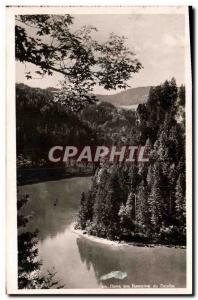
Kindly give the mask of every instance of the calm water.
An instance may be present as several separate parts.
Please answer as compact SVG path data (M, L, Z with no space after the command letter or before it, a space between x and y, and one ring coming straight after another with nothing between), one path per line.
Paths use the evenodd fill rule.
M27 230L39 229L39 255L43 262L44 268L50 270L54 268L57 272L57 277L61 282L65 284L65 288L96 288L104 286L110 286L114 287L118 285L132 288L132 284L139 285L151 285L151 287L155 284L173 285L176 287L185 287L186 275L185 277L186 267L186 251L183 249L178 249L162 247L151 248L126 246L118 247L99 243L80 236L75 233L71 232L70 226L76 216L79 206L80 196L82 192L89 189L91 182L91 177L79 177L50 182L40 183L24 186L19 188L19 194L29 193L30 197L29 203L24 207L23 211L30 216L30 219ZM113 271L120 271L128 273L124 280L112 279L105 281L101 281L100 277Z

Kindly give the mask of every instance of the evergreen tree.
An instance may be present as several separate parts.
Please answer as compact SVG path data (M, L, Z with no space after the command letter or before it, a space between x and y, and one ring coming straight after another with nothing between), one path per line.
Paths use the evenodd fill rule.
M119 210L118 215L120 218L120 222L121 226L120 231L121 236L125 237L131 237L134 235L136 227L136 194L135 194L132 192L131 191L128 195L127 200L125 205L122 203Z
M164 203L165 198L164 200L162 189L162 171L160 166L161 166L160 162L155 162L153 166L150 170L150 177L151 177L149 181L150 183L150 187L148 197L148 209L150 217L148 218L150 219L151 231L155 231L158 232L163 220L163 212L165 208Z
M29 199L29 195L25 195L25 196L21 198L17 198L17 213L18 211L17 217L18 229L23 231L18 236L18 289L44 289L55 288L57 289L64 288L64 285L61 285L59 280L55 279L56 272L54 270L50 271L48 269L47 274L43 274L41 270L42 263L38 258L38 246L37 248L38 240L38 231L32 232L26 232L25 227L28 221L28 219L20 213L20 209L26 204Z
M179 98L179 106L180 104L183 108L185 105L185 86L183 85L181 85L179 89L179 96L178 94Z
M171 81L167 81L163 84L159 86L151 88L147 103L138 107L136 115L136 122L135 127L137 131L133 140L139 143L148 145L150 149L149 162L145 164L136 161L131 165L117 167L107 165L100 170L95 177L97 182L97 191L94 201L94 205L93 218L98 229L96 234L105 237L112 238L119 237L132 240L138 240L148 242L158 242L166 244L185 244L185 145L185 129L184 124L177 119L177 113L178 97L184 97L185 88L178 92L177 86L174 77Z
M88 222L87 213L87 208L86 197L85 193L82 193L81 196L80 205L79 218L78 222L79 220L79 224L81 229L85 229L86 225L87 220Z
M176 199L175 204L176 215L176 219L178 223L182 228L185 227L186 221L186 205L185 188L185 179L184 174L180 174L177 181L176 187L176 191L175 195Z
M136 207L136 221L139 228L139 231L144 233L149 231L150 222L150 218L148 202L148 190L146 185L144 181L142 181L139 186L138 189Z

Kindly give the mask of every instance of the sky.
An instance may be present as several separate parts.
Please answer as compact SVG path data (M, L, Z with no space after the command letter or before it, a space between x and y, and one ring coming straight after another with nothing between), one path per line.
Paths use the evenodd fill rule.
M140 70L139 74L135 74L128 82L131 88L136 87L156 85L175 77L178 85L184 83L185 73L185 17L181 14L159 14L113 15L106 15L73 15L74 19L73 21L72 30L76 30L85 25L92 25L98 28L98 32L94 33L93 37L99 41L103 42L108 39L109 34L113 32L118 35L128 37L126 42L130 49L134 52L144 68ZM27 80L25 77L25 71L30 70L37 70L35 66L28 64L24 64L16 62L16 82L22 82L33 87L39 87L43 88L52 87L59 87L59 83L63 78L61 74L55 73L51 76L46 76L42 79L35 79ZM101 87L96 86L94 92L98 94L112 94L120 90L108 92Z

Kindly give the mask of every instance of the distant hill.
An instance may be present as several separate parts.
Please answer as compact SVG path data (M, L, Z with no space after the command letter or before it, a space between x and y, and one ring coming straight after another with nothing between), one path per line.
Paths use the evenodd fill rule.
M59 91L60 89L52 87L48 87L47 89L46 87L46 91L53 92L51 93Z
M108 102L116 106L129 106L136 105L141 103L145 103L147 100L150 88L150 86L146 87L142 87L132 88L113 95L96 95L96 96L99 101L103 101Z
M147 87L142 87L132 88L125 91L120 92L116 94L110 95L103 95L97 94L95 95L100 102L107 102L112 104L117 107L121 107L129 109L136 109L138 105L139 104L147 102L149 91L151 87L152 86L145 86ZM60 90L60 89L52 87L49 87L45 89L39 88L30 88L33 90L44 91L50 93L52 95ZM21 84L16 84L19 86L24 86L26 85L19 83Z

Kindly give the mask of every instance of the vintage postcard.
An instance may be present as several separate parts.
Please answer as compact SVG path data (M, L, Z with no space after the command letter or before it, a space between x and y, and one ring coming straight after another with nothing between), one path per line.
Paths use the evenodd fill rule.
M7 187L7 294L122 294L141 295L158 294L192 294L192 109L192 92L189 7L101 7L58 7L20 6L7 8Z

